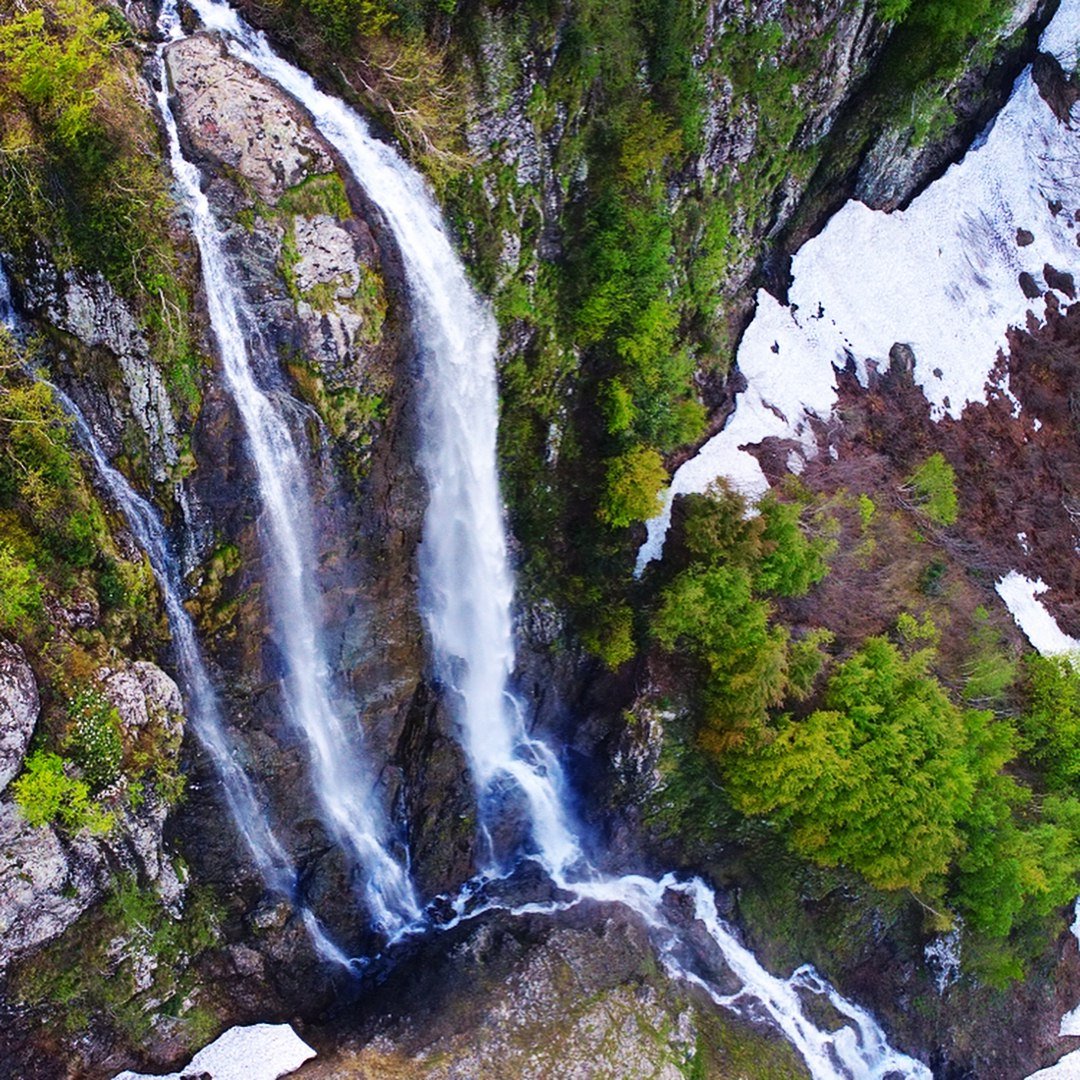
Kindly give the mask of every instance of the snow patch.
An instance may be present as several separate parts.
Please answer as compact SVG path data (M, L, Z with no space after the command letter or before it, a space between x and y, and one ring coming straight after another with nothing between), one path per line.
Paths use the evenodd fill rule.
M1015 571L1011 571L997 582L996 589L1017 624L1037 651L1045 655L1055 655L1080 652L1080 641L1065 634L1037 597L1049 588L1040 578L1033 581Z
M1063 1037L1069 1036L1072 1037L1080 1036L1080 1006L1077 1007L1063 1016L1060 1024L1059 1035Z
M702 491L720 475L751 496L760 496L769 485L755 459L744 448L772 435L811 443L807 416L827 417L835 404L835 368L851 365L864 382L870 367L886 368L893 344L905 344L915 356L913 378L923 389L935 418L960 416L965 405L998 393L1018 404L994 372L1009 327L1045 315L1045 300L1028 298L1020 281L1046 294L1045 268L1080 277L1080 248L1073 228L1077 202L1075 177L1080 174L1080 146L1074 130L1059 122L1039 94L1028 67L1016 81L1011 98L973 148L904 210L885 213L851 200L835 214L821 234L804 245L793 259L790 305L784 306L763 290L758 293L757 312L738 350L738 367L749 383L726 427L675 473L661 513L648 524L648 536L638 555L636 574L661 553L674 495ZM1068 69L1075 65L1080 37L1080 0L1064 0L1042 39L1042 47L1058 56ZM1026 246L1018 245L1018 229L1034 235Z
M263 1024L231 1028L196 1054L186 1068L179 1072L159 1076L126 1071L116 1075L112 1080L182 1080L193 1075L207 1074L213 1080L275 1080L296 1070L307 1061L316 1056L316 1052L301 1040L289 1024Z
M1054 1065L1029 1075L1027 1080L1080 1080L1080 1049L1066 1055Z

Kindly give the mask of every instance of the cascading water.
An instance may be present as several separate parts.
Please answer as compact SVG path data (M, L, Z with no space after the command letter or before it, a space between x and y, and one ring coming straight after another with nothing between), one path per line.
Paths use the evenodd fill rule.
M209 754L222 783L223 790L234 819L269 888L289 896L295 888L296 870L271 828L249 776L235 759L227 739L220 701L209 676L196 635L194 624L182 601L183 593L178 563L172 551L162 521L151 505L133 490L126 478L112 466L77 405L54 384L51 392L73 421L77 440L93 462L98 476L125 518L141 549L146 553L162 591L178 672L188 700L189 714L199 740Z
M151 504L134 490L126 478L111 463L75 401L50 382L50 390L73 423L77 441L94 465L98 478L125 519L141 549L145 552L161 590L172 639L172 649L186 700L189 720L217 775L230 813L269 890L294 900L297 887L298 873L274 832L252 780L238 762L228 741L220 700L207 670L192 618L183 604L182 572L160 517ZM313 942L323 958L347 965L349 959L330 941L310 911L302 910L303 919ZM17 328L7 275L0 264L0 323L11 332Z
M132 489L126 478L109 463L107 456L78 407L63 391L50 383L52 393L73 422L78 441L93 462L99 478L125 518L140 547L145 552L161 588L181 681L188 699L189 711L195 732L212 759L234 819L269 888L289 896L295 887L296 873L266 818L249 777L234 759L226 737L220 704L202 657L193 622L182 601L181 574L162 523L155 509ZM8 277L0 265L0 323L11 332L16 328Z
M168 44L183 37L175 2L165 2L158 22L163 41L158 53L159 73L158 103L165 125L172 169L198 245L212 330L216 339L227 385L242 421L251 458L255 466L264 515L264 539L272 612L287 669L282 683L288 717L307 743L314 784L328 835L343 848L363 877L363 895L376 928L392 935L418 920L420 911L406 868L388 850L387 825L377 803L373 786L332 693L333 680L319 626L319 595L308 560L315 547L311 524L312 503L301 458L289 428L273 398L255 383L250 348L259 344L259 333L231 276L221 236L200 186L198 169L183 156L165 80L164 51Z
M522 710L509 688L515 661L511 617L513 593L496 471L497 395L495 369L496 328L489 313L473 293L441 223L439 212L422 179L388 146L372 138L364 121L343 103L319 91L311 78L274 54L262 35L249 29L231 8L217 0L190 0L206 27L224 33L230 50L300 102L383 213L398 243L411 292L424 372L421 389L423 465L430 493L421 556L421 600L432 641L436 673L447 689L481 800L499 785L516 784L526 797L537 859L574 903L587 898L620 902L642 914L670 971L703 987L720 1005L763 1009L797 1047L816 1077L930 1076L924 1065L890 1048L872 1016L842 998L810 969L801 969L786 981L767 974L718 916L714 896L701 880L602 877L587 863L566 807L561 770L551 749L526 734ZM662 909L664 894L674 890L691 898L696 917L744 988L736 995L722 995L681 957L685 947ZM852 1023L830 1033L818 1029L806 1016L799 992L825 996ZM553 910L568 904L557 903L532 910Z
M2 264L0 264L0 324L9 331L15 330L15 316L12 301L9 280Z

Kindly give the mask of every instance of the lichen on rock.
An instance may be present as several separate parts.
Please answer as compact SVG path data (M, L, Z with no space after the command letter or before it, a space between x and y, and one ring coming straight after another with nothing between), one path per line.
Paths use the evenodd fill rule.
M183 135L199 156L235 171L259 198L272 205L290 188L312 174L329 172L333 164L299 108L241 61L229 55L219 40L204 34L195 34L170 46L165 56Z
M40 707L37 683L22 648L8 641L0 638L0 793L19 771L37 721Z

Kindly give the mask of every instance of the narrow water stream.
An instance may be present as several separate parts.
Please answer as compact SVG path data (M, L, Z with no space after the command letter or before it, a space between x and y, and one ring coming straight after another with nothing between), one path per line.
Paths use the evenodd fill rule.
M312 525L312 502L302 459L277 399L258 385L253 370L253 351L262 347L260 333L231 272L221 235L201 187L198 169L184 158L168 95L162 56L169 43L184 37L174 0L167 0L158 19L160 32L158 104L165 124L171 165L198 247L211 324L228 389L242 421L247 448L256 472L262 511L260 522L272 617L286 669L281 683L287 713L308 751L312 778L327 833L346 852L359 879L359 891L377 929L391 936L419 918L420 910L404 862L391 852L392 834L375 794L373 778L362 755L360 718L343 705L343 696L336 690L321 628L321 600L313 572L313 553L317 550Z

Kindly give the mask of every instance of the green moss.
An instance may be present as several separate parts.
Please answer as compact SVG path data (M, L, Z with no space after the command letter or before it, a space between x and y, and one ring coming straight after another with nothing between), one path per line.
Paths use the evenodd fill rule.
M193 959L216 942L221 914L211 892L189 889L179 919L166 910L157 894L127 878L118 880L106 901L80 919L61 937L15 968L11 979L15 998L26 1004L46 1007L47 1026L71 1034L84 1030L94 1021L107 1024L132 1047L142 1044L154 1025L159 1011L190 1020L186 1033L190 1046L201 1045L207 1031L218 1026L205 1004L191 1004L194 988L189 971ZM135 978L140 968L151 971L149 986L140 990Z
M0 17L0 228L7 250L26 260L37 259L44 248L61 271L77 266L102 273L128 302L146 330L155 362L162 370L177 407L197 410L201 371L190 342L189 298L170 224L173 208L166 165L157 151L158 135L153 114L131 85L139 79L142 58L123 20L87 0L38 0Z
M342 221L352 217L352 210L342 178L336 173L311 175L284 192L273 209L276 215L283 215L312 217L322 214L328 215Z
M386 404L381 394L363 391L350 386L329 388L324 377L315 365L298 359L287 361L287 368L301 396L315 408L329 432L335 439L344 464L355 482L359 482L366 473L370 448L376 434L386 418Z

